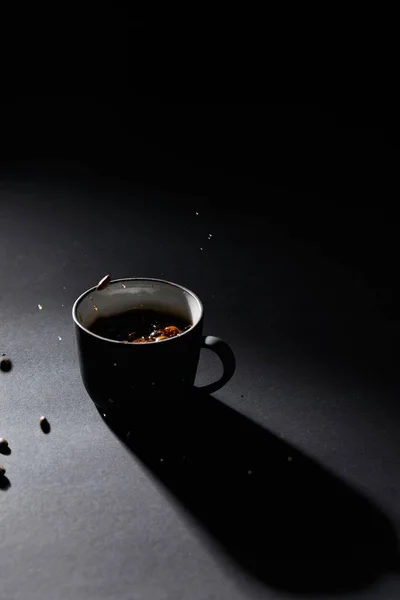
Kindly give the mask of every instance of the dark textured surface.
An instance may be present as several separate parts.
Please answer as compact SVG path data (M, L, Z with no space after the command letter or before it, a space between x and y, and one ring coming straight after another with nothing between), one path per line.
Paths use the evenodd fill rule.
M392 301L391 281L382 282L392 267L364 269L367 255L359 251L366 232L352 245L348 229L357 212L335 213L326 227L320 219L316 231L307 219L314 211L300 194L258 188L265 210L259 211L253 197L243 198L237 209L230 207L229 196L238 200L244 187L224 187L226 179L208 178L209 192L171 191L171 180L179 178L179 162L162 190L95 176L91 170L74 178L68 175L77 165L63 161L62 173L49 163L32 163L2 169L0 188L0 278L1 350L13 360L13 370L0 376L0 435L7 437L12 454L1 458L7 472L0 489L0 576L1 598L24 600L124 598L146 600L219 598L223 599L321 597L332 591L344 598L396 598L400 595L397 549L399 530L400 457L397 364L398 322ZM147 276L169 279L196 291L205 304L204 332L220 336L232 345L238 363L233 380L213 397L189 396L183 405L173 399L140 418L103 419L87 396L80 378L71 317L72 301L108 272L114 277ZM204 352L197 380L203 385L218 376L218 360ZM38 423L42 413L50 420L51 432L44 436ZM303 200L304 218L283 218L292 204L296 216ZM342 223L342 214L351 214L347 226Z

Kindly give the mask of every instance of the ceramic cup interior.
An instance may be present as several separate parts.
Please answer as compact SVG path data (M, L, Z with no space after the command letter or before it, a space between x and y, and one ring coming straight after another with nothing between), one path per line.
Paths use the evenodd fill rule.
M164 280L136 278L134 279L122 279L113 281L103 290L98 291L95 287L81 295L76 301L73 308L73 317L76 324L85 329L89 328L97 318L116 315L134 308L152 309L157 311L171 313L188 321L194 326L200 321L203 311L202 303L194 293L179 285Z

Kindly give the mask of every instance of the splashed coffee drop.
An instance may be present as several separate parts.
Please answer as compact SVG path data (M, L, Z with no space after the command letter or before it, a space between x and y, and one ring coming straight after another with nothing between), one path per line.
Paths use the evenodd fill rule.
M138 344L141 343L146 343L148 341L146 337L142 336L138 338L133 340L132 343Z
M0 367L1 371L5 372L9 372L12 368L12 363L10 359L6 357L2 357L0 360Z
M43 415L40 419L40 426L43 433L48 434L50 431L50 424L46 417L44 416Z
M104 290L109 284L111 280L111 279L110 275L107 275L101 279L97 285L96 290L99 291Z
M174 337L180 334L181 332L179 328L173 325L172 325L164 328L163 335L169 337Z

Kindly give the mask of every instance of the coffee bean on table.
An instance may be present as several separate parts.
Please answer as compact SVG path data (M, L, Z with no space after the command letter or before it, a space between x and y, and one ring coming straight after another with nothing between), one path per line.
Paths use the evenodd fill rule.
M10 359L6 357L1 357L0 360L0 367L1 371L5 372L9 372L12 368L12 363Z
M40 426L43 432L43 433L48 434L50 431L50 424L46 417L44 416L43 415L40 419Z
M8 448L8 442L6 438L0 437L0 452L5 449Z
M6 471L6 469L2 466L0 466L0 477L3 477L5 475Z

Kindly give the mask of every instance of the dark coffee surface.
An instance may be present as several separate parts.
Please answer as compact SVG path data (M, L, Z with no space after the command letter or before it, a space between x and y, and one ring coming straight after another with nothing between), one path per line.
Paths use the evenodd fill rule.
M164 340L179 335L191 327L191 323L184 319L173 314L147 309L136 308L119 314L107 317L100 317L94 322L90 328L92 332L102 337L113 340L126 342L137 343L155 342Z

